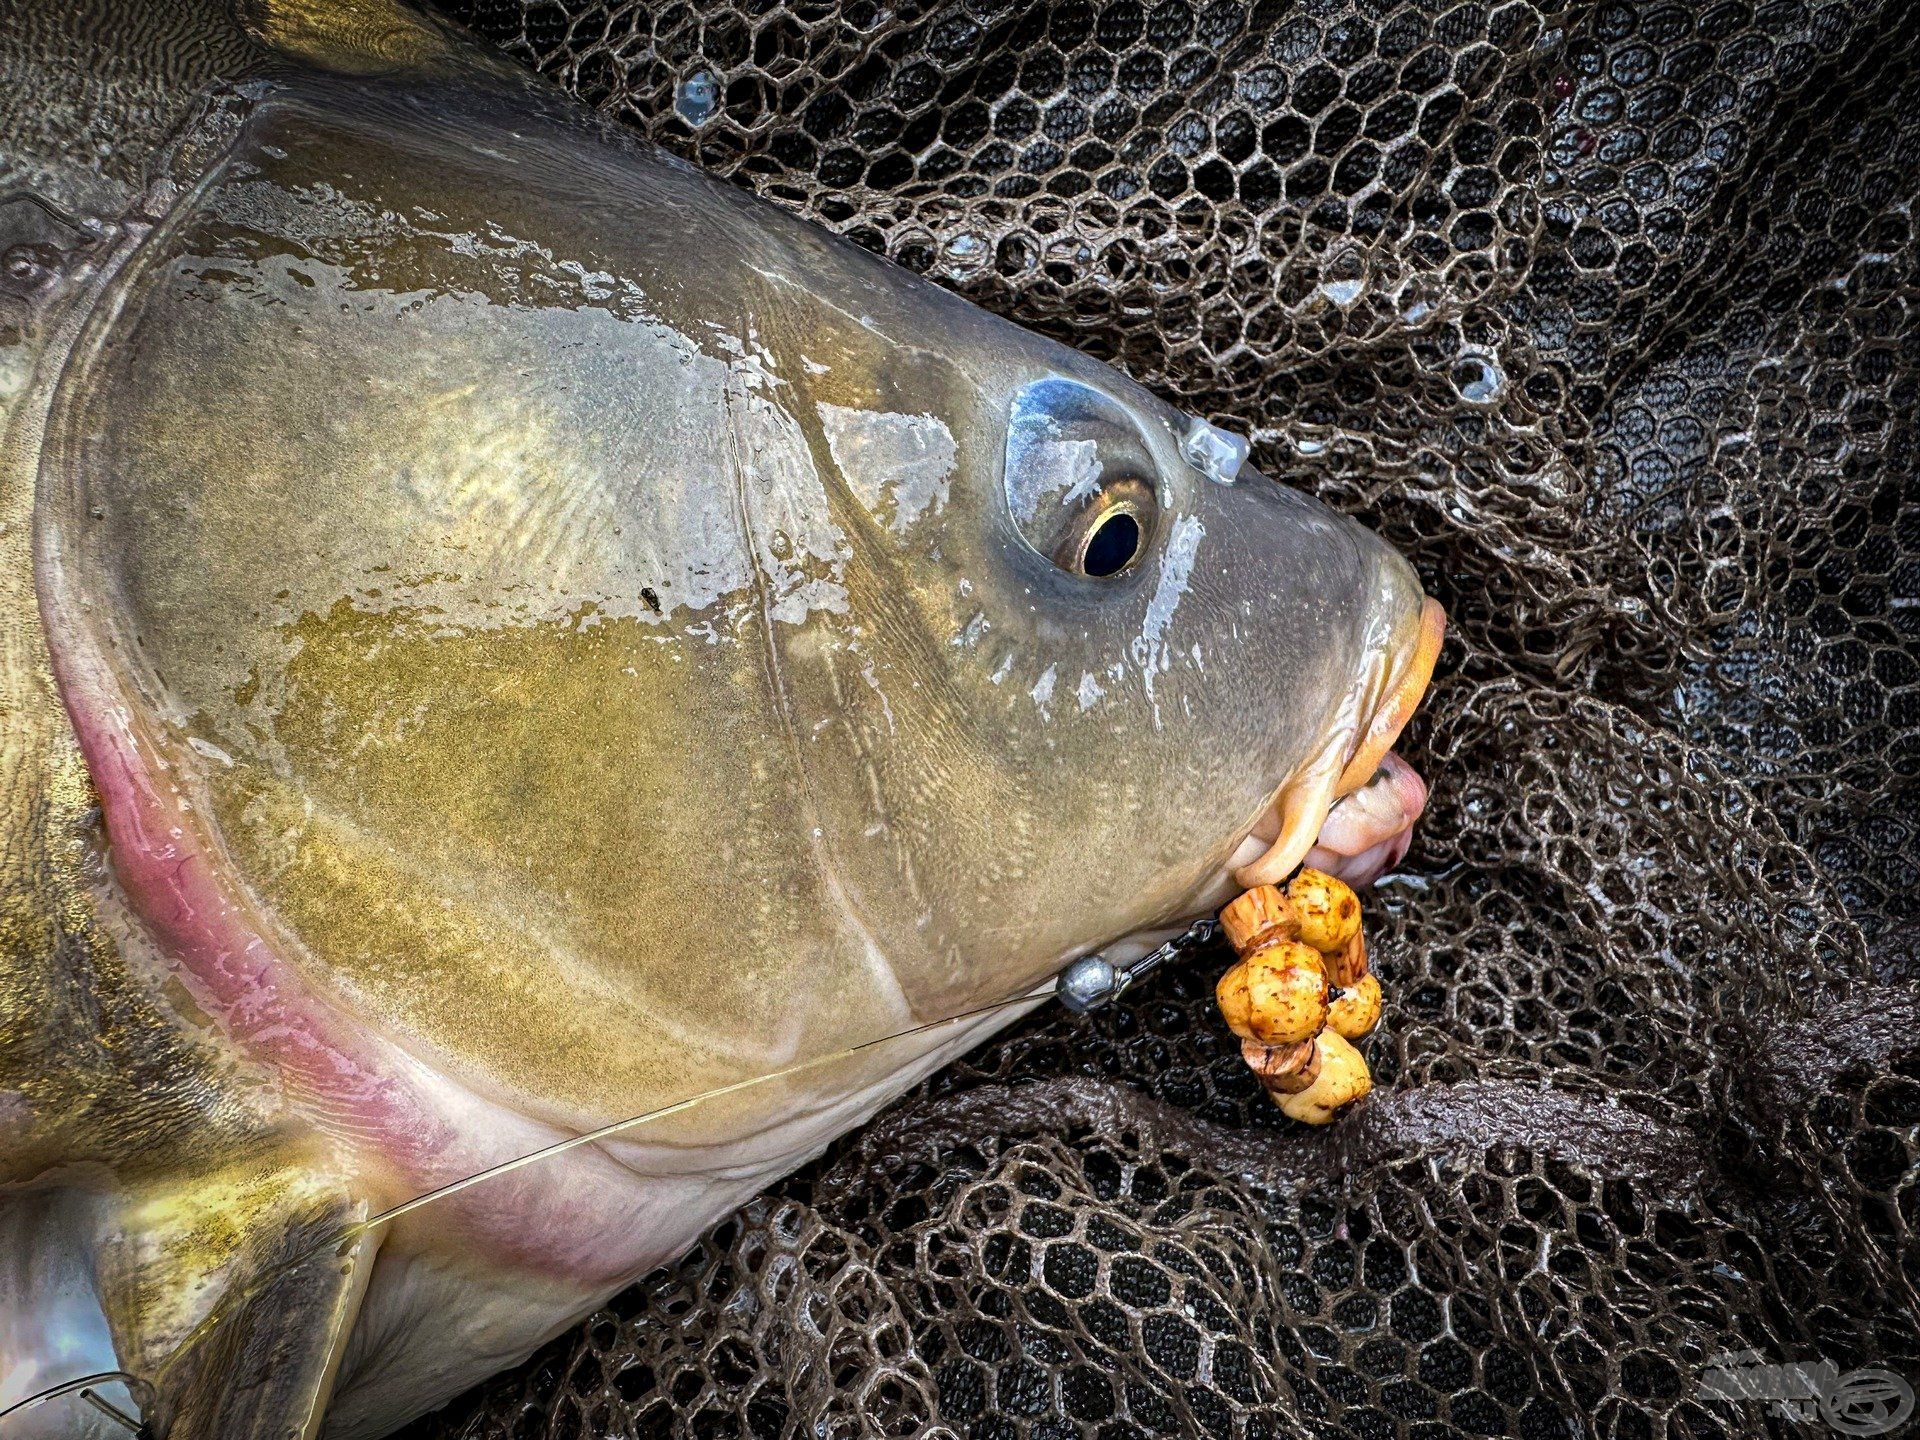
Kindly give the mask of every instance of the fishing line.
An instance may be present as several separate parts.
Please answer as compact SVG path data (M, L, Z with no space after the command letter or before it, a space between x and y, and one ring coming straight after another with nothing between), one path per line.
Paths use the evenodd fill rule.
M141 1422L120 1409L90 1387L82 1389L79 1393L82 1399L118 1423L137 1434L141 1426Z
M151 1381L118 1371L89 1374L55 1385L0 1409L0 1420L73 1392L138 1434L141 1425L91 1391L94 1386L118 1382L150 1393L167 1372L238 1307L299 1266L402 1217L501 1176L694 1108L700 1104L833 1064L892 1042L1015 1007L1057 998L1074 1013L1083 1015L1112 1003L1134 983L1164 962L1210 942L1218 928L1213 920L1202 920L1134 962L1116 966L1097 953L1072 961L1049 986L910 1027L703 1092L561 1140L425 1192L353 1224L266 1271L243 1288L225 1296L156 1369Z
M0 1410L0 1421L44 1402L77 1393L85 1400L136 1433L140 1431L140 1423L94 1393L92 1387L121 1382L137 1397L142 1391L150 1391L150 1384L140 1377L121 1371L107 1371L80 1376L42 1390Z
M1049 987L875 1038L826 1055L814 1057L771 1072L712 1089L652 1111L559 1141L427 1192L367 1219L339 1238L353 1239L376 1227L482 1183L587 1144L610 1138L631 1128L676 1114L705 1102L832 1063L903 1038L1022 1004L1047 999L1054 993Z
M705 1102L830 1065L891 1042L1051 997L1055 989L1051 986L910 1027L715 1088L547 1145L425 1192L349 1226L266 1271L243 1288L226 1296L182 1341L154 1373L152 1383L121 1371L90 1373L50 1387L0 1409L0 1422L45 1402L75 1393L137 1433L140 1424L91 1391L94 1386L118 1382L150 1391L176 1361L190 1351L237 1308L301 1265L398 1219L488 1181L687 1110Z

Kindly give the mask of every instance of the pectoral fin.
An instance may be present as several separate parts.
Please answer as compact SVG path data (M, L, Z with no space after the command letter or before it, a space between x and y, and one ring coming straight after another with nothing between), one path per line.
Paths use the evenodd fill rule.
M243 1169L211 1176L138 1203L99 1250L101 1300L125 1369L150 1381L152 1399L142 1418L158 1440L306 1440L318 1434L337 1370L372 1267L379 1232L362 1230L368 1209L333 1178L301 1169Z
M261 1257L272 1275L188 1346L166 1373L152 1417L154 1433L164 1440L309 1440L318 1435L346 1341L351 1332L378 1245L378 1231L338 1241L341 1228L366 1218L363 1205L321 1212L284 1233L279 1249Z

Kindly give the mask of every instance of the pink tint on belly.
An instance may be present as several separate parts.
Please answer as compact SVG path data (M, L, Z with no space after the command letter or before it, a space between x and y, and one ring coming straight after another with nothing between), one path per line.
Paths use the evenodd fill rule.
M93 674L80 683L81 662L69 655L55 658L62 691L100 800L113 872L131 908L195 999L245 1055L279 1075L294 1109L361 1157L376 1206L406 1199L565 1138L564 1132L481 1097L320 997L267 939L268 926L206 831L175 771L117 696L112 678ZM654 1261L647 1238L658 1236L660 1195L649 1182L590 1146L435 1203L430 1225L411 1224L409 1231L474 1251L485 1264L522 1266L592 1286L611 1286Z

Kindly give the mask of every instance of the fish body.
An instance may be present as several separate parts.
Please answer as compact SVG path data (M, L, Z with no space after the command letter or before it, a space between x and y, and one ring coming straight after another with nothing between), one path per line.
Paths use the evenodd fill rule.
M1030 334L615 131L422 15L378 1L157 6L95 0L0 29L0 249L8 258L0 321L0 699L8 718L0 796L0 1237L0 1409L74 1373L123 1371L119 1399L164 1435L381 1435L525 1353L1021 1008L915 1028L1034 992L1075 955L1176 924L1305 855L1339 795L1365 787L1430 671L1438 625L1408 565L1360 527L1249 471L1224 484L1216 433L1089 357ZM576 1134L911 1029L913 1036L717 1098L369 1227L385 1209ZM5 1437L109 1423L62 1400L0 1420ZM1394 827L1350 822L1346 853L1374 855Z

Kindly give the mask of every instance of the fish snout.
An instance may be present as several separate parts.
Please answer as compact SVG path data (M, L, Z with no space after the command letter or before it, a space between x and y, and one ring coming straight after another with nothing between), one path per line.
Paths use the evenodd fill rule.
M1410 843L1412 826L1426 804L1427 787L1416 771L1390 749L1425 695L1444 638L1445 614L1437 602L1425 597L1397 658L1388 666L1381 686L1364 705L1360 724L1337 728L1317 755L1282 787L1233 860L1233 879L1241 888L1280 882L1303 863L1358 885L1367 885L1403 858Z

